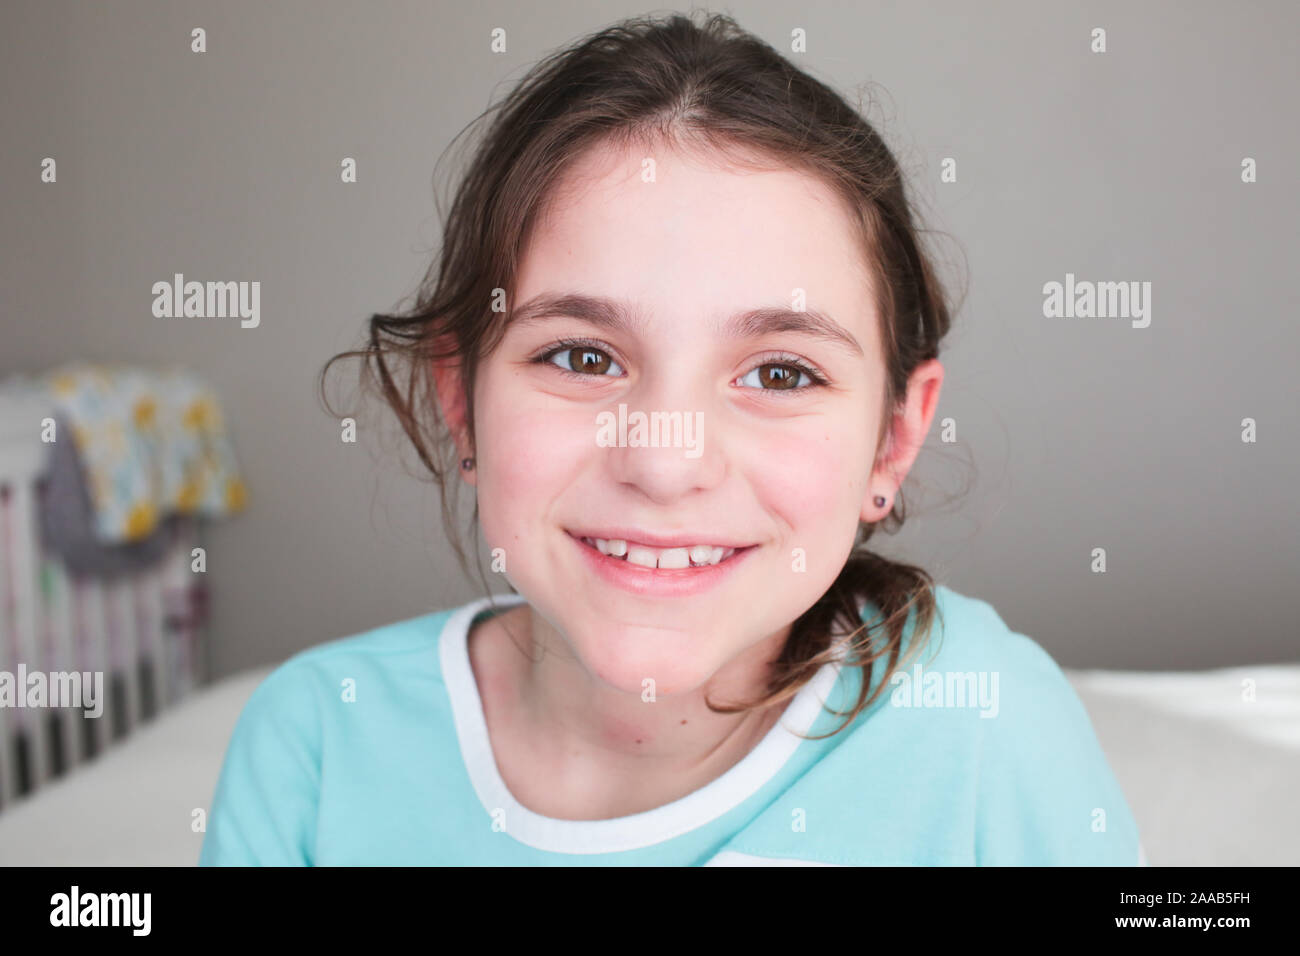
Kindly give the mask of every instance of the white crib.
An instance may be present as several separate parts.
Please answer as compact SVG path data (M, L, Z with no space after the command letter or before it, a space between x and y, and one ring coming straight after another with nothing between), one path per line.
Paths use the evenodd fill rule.
M150 568L102 581L71 573L57 556L43 550L38 515L49 448L40 438L40 422L55 411L40 389L14 380L0 384L0 671L16 676L21 664L26 672L103 674L103 713L97 718L84 717L81 707L0 706L0 813L60 774L93 757L164 708L177 702L206 679L204 625L206 598L202 575L190 572L191 549L199 546L199 522L190 520L173 523L167 556Z

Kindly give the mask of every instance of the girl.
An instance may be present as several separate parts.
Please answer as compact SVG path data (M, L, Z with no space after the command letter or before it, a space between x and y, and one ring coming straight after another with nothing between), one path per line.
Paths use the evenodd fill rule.
M628 20L540 63L500 105L450 209L439 263L412 313L371 319L366 358L423 462L442 484L449 529L448 480L454 474L477 494L474 517L511 592L310 648L280 665L250 697L230 742L201 856L201 864L1138 864L1138 830L1077 697L1053 660L1032 639L1010 631L992 607L863 548L877 527L904 518L899 489L932 424L944 371L936 358L951 312L918 236L897 163L876 132L836 94L724 17Z

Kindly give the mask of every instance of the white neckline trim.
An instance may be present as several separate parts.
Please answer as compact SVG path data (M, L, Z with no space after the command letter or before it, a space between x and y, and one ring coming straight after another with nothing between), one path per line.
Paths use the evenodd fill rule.
M509 608L526 602L522 595L512 593L478 599L454 611L445 624L439 642L440 663L465 768L485 812L505 811L505 833L527 846L549 852L583 854L610 853L640 849L675 838L722 816L758 791L787 763L820 713L839 676L840 668L836 662L827 663L790 701L785 712L753 750L721 776L683 798L645 812L606 820L563 820L539 815L520 804L506 787L495 762L481 700L470 663L467 641L470 623L478 613L494 604Z

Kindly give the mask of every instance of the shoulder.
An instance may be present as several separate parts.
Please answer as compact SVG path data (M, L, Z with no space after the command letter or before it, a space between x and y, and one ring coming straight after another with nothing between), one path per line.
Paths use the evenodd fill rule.
M1091 727L1086 713L1069 680L1051 655L1033 638L1012 630L990 603L937 584L934 590L935 612L928 628L919 629L915 610L904 627L900 653L885 688L878 691L883 712L902 711L912 735L923 731L984 749L987 756L999 756L1005 748L1020 752L1036 742L1058 747L1090 737ZM883 656L873 670L873 683L885 677ZM864 620L873 620L875 609L870 605L864 608ZM867 725L881 719L873 714Z
M1092 730L1089 718L1070 681L1054 658L1033 638L1012 630L989 602L955 592L943 585L936 587L936 600L942 619L916 658L926 670L944 675L973 673L983 681L995 698L992 708L985 714L984 739L997 745L1003 737L1018 735L1022 744L1035 737L1061 744L1063 735L1091 738Z
M918 615L914 608L905 624L898 662L889 680L896 687L911 688L916 681L926 682L933 689L942 681L956 685L976 679L983 680L991 693L1012 687L1038 698L1031 702L1020 696L1016 700L1036 709L1051 701L1067 706L1078 702L1071 685L1053 658L1034 639L1012 630L991 603L937 584L933 590L934 612L928 628L920 629ZM869 623L879 618L874 604L864 603L862 617ZM883 666L876 666L872 684L883 676ZM884 641L883 630L875 635L876 642ZM1023 714L1023 707L1012 709Z
M974 830L975 862L997 864L1077 864L1134 865L1139 859L1137 827L1081 701L1062 668L1035 639L1013 630L990 603L938 584L935 589L936 615L927 633L918 636L913 616L904 631L903 653L874 712L854 733L878 749L881 735L909 752L912 766L937 764L963 776L947 782L966 796ZM870 607L864 607L864 619L871 619Z
M466 607L442 610L390 623L348 636L329 640L298 652L281 664L281 669L308 669L328 664L422 653L437 645L437 641L449 619Z
M906 625L899 671L893 675L895 683L902 683L902 673L934 674L955 682L958 675L967 679L974 674L1000 693L999 716L1007 714L1004 705L1010 705L1012 717L1041 716L1046 708L1083 715L1082 706L1067 677L1052 656L1035 639L1011 629L990 602L956 592L943 584L934 587L935 615L930 628L923 635L917 635L915 613Z
M258 684L244 704L230 737L214 797L211 820L199 862L206 865L244 864L277 865L307 864L314 859L317 822L328 777L335 787L358 768L357 760L372 756L381 760L384 749L403 746L392 731L413 723L403 719L435 705L439 639L455 610L438 612L390 624L307 648L277 666Z
M282 700L305 701L322 688L338 689L337 680L382 674L435 675L438 668L437 644L448 620L459 608L431 613L387 624L359 633L326 641L297 652L274 668L256 689L249 703Z
M952 664L985 664L999 662L1015 669L1026 668L1033 670L1047 667L1059 669L1044 649L1030 637L1012 630L990 602L955 591L945 585L937 585L934 590L937 615L933 635L924 653L941 655L944 662Z
M394 710L414 706L414 702L433 698L441 678L438 643L448 621L459 609L448 609L388 624L346 637L329 640L296 653L272 669L245 701L231 736L230 750L268 751L292 745L303 756L318 753L331 725L345 720L352 724L383 719Z
M976 793L977 855L983 863L1002 863L1136 865L1139 855L1137 828L1126 801L1097 738L1087 711L1061 667L1037 641L1010 628L990 603L939 586L935 595L945 618L936 655L927 667L951 684L951 674L973 675L988 692L979 719L979 754Z
M763 861L794 861L856 865L1132 865L1140 861L1136 827L1079 700L1061 668L1035 640L1012 630L990 603L936 585L934 620L924 633L914 610L905 625L902 654L884 687L876 686L873 702L839 733L840 717L861 695L860 668L846 667L812 733L824 733L794 770L793 783L724 848ZM865 623L878 621L878 611L867 601L862 608ZM883 665L872 672L873 682L882 679Z

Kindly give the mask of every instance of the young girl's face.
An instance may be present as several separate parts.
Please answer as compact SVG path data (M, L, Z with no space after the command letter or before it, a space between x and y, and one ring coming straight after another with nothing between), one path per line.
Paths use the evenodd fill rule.
M571 170L548 215L536 224L519 270L514 319L499 347L482 361L474 395L478 499L485 541L504 552L506 576L595 678L632 694L649 678L663 695L696 690L729 663L768 647L829 588L849 556L858 521L884 517L871 496L897 487L884 469L871 481L884 393L884 369L872 283L847 212L831 189L804 173L739 171L672 152L601 147ZM582 538L626 539L633 559L681 565L683 553L637 546L661 543L738 551L713 567L653 570L600 553ZM650 427L655 413L676 413L680 431ZM633 425L641 415L648 425L640 436Z

